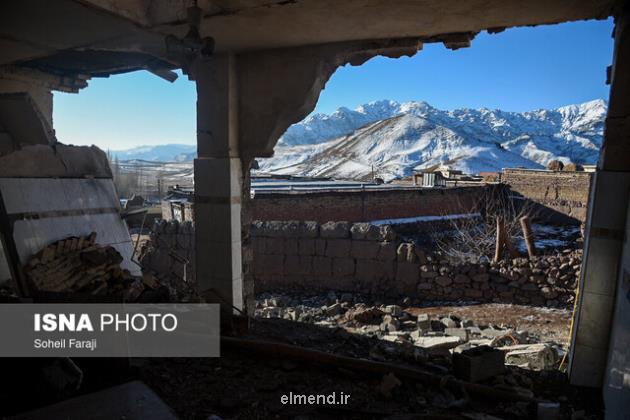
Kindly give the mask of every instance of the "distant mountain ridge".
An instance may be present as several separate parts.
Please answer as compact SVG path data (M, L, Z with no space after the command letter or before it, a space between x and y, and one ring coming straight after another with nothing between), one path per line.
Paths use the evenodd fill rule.
M591 164L597 161L603 138L604 121L607 108L606 101L598 100L547 110L543 109L519 113L484 108L476 109L439 110L424 102L410 102L400 103L389 100L371 102L355 109L341 108L331 114L313 114L301 122L291 126L279 140L274 157L259 160L259 171L304 176L328 176L341 179L368 179L374 170L375 174L387 180L411 175L413 171L445 163L469 173L500 170L507 167L544 168L550 160L558 159L566 163ZM196 145L169 144L140 147L112 152L120 161L137 160L160 162L191 162L196 156Z
M185 162L192 161L196 156L197 145L177 144L166 144L164 145L141 146L125 150L119 150L109 151L112 155L122 161L135 160L139 160L159 162Z
M498 170L507 167L543 168L552 159L583 164L595 163L602 143L604 122L607 106L605 101L599 99L581 104L566 106L550 110L543 109L519 113L484 108L447 111L437 109L424 102L411 102L399 103L388 99L363 105L354 110L340 108L332 114L314 114L289 128L279 141L274 157L260 160L260 171L309 176L327 176L358 179L370 177L373 167L378 175L386 179L408 176L415 170L445 163L469 173Z

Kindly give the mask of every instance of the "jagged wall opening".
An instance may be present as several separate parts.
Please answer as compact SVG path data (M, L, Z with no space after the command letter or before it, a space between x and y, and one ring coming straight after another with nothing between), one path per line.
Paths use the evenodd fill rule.
M442 163L470 174L499 171L504 167L545 169L550 161L558 159L566 163L595 164L602 142L607 93L605 74L612 52L612 20L562 24L532 28L513 28L498 34L479 33L472 41L470 48L446 52L442 44L425 43L422 51L414 56L394 59L376 57L357 67L347 66L339 68L327 83L312 114L287 130L276 145L274 158L258 159L259 169L253 175L276 174L371 181L374 176L387 181L411 176L414 171L435 168ZM583 25L600 30L579 49L565 51L567 43L579 44ZM594 64L581 71L584 55ZM554 57L545 56L542 51L554 51Z
M113 75L106 79L92 79L88 88L81 91L78 95L59 92L54 93L54 117L56 132L60 141L68 144L95 145L107 152L118 193L121 199L128 199L134 196L141 196L159 203L159 198L165 194L169 185L190 183L192 179L192 166L190 162L196 155L195 108L196 95L194 83L178 71L178 78L172 84L146 71L138 71L119 75Z

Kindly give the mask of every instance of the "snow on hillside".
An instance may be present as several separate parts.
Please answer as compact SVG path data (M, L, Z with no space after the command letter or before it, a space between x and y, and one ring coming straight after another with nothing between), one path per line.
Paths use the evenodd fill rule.
M357 179L371 177L372 169L386 180L409 175L416 169L427 168L444 162L470 173L499 170L505 167L543 168L552 159L578 163L595 163L602 141L604 120L607 106L604 100L594 100L583 104L566 106L552 110L538 110L521 113L484 109L461 109L450 111L437 110L424 102L398 103L394 101L376 101L352 110L341 108L329 115L315 114L290 127L276 146L274 158L259 159L260 171L307 176L326 176Z
M121 161L136 160L163 162L185 162L192 161L196 155L196 145L176 144L168 144L164 145L142 146L125 150L111 151L112 155L116 157Z

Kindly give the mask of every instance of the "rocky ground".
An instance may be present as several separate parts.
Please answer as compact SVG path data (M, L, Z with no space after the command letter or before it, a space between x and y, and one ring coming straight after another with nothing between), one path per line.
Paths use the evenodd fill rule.
M252 351L237 350L224 346L220 359L158 359L136 360L137 375L154 389L184 419L338 419L425 419L528 419L537 417L538 403L530 401L507 401L492 397L484 398L469 394L457 386L431 384L390 374L377 374L349 368L304 362L280 355L272 356ZM451 378L454 372L450 355L442 351L424 351L418 347L348 332L345 328L331 328L279 319L257 319L253 320L246 338L290 344L346 356L421 369L443 378ZM503 371L479 382L496 390L507 390L546 401L561 419L601 419L601 404L597 392L586 392L570 387L564 374L556 369L536 371L508 365ZM347 405L282 405L281 398L291 392L295 394L350 394Z
M320 294L307 296L282 293L265 293L258 296L255 315L264 318L280 318L293 321L304 322L330 328L341 328L351 333L372 337L390 342L413 345L417 351L451 350L457 352L477 346L488 346L500 348L506 353L506 362L534 369L546 369L558 367L568 345L571 314L570 310L507 304L482 304L468 301L456 302L422 302L406 298L401 301L373 302L364 296L347 293L340 294L331 291L327 294ZM527 352L531 360L523 361L523 352ZM518 352L518 357L511 353Z
M551 415L574 420L601 417L601 403L598 391L584 391L569 386L565 374L557 369L568 341L570 310L531 307L518 305L432 302L422 305L407 299L403 301L374 302L361 295L330 292L316 295L301 295L282 293L267 293L258 296L255 315L245 339L288 344L331 354L421 370L445 380L437 385L391 373L363 371L354 367L301 360L282 354L273 354L222 345L222 357L215 359L158 359L136 360L138 375L160 394L182 417L206 419L247 418L313 419L360 418L414 419L418 418L503 419L554 418L537 415L538 410L551 410ZM282 405L281 398L291 392L297 394L350 394L348 404ZM454 378L487 386L496 391L507 391L533 401L507 401L497 397L481 397L447 381ZM462 357L477 357L492 356L474 376L461 367Z

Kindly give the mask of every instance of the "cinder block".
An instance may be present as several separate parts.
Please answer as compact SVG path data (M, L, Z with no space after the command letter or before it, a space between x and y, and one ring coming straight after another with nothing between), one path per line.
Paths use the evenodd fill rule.
M312 274L313 268L313 258L309 256L286 256L284 264L284 274L289 275L305 275Z
M331 239L326 241L326 251L325 255L329 257L338 258L345 258L350 256L351 248L351 240L347 239Z
M447 327L444 331L446 335L459 337L463 342L465 342L469 341L469 332L466 328Z
M298 255L298 239L296 238L288 238L284 240L284 252L282 252L286 255Z
M316 244L316 240L314 239L310 239L302 238L298 240L298 254L301 255L312 256L317 254L315 254Z
M380 267L380 263L373 260L367 259L356 259L356 273L355 278L362 284L371 284L380 279L381 278Z
M351 240L351 256L358 259L374 259L377 257L380 247L378 242L373 241Z
M272 255L284 255L284 238L266 238L265 241L265 253Z
M412 295L415 293L417 285L419 278L419 266L413 263L399 262L398 261L396 271L396 290L403 294L408 295Z
M324 239L316 239L315 242L315 255L320 256L325 256L326 248L326 240Z
M313 274L318 276L322 276L326 278L331 277L332 273L332 258L320 256L314 256L313 259Z
M322 224L320 227L320 236L323 238L350 238L350 224L347 222L331 222L333 221Z
M377 259L381 261L392 261L396 259L396 251L397 247L396 243L392 242L379 242L379 248L377 256Z
M376 241L380 239L380 227L376 226L369 223L354 223L350 229L350 232L353 240L369 240Z
M350 258L333 258L332 267L332 273L334 277L338 277L353 276L355 269L355 263L354 259Z
M480 346L471 349L465 350L460 353L455 352L452 359L455 376L463 380L471 382L476 382L502 374L504 371L504 352L487 346Z
M268 274L270 275L283 274L283 269L284 257L281 255L274 255L264 254L254 260L254 272L257 274Z

